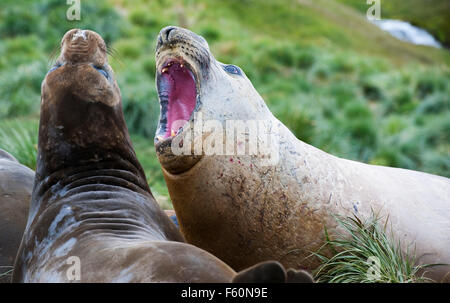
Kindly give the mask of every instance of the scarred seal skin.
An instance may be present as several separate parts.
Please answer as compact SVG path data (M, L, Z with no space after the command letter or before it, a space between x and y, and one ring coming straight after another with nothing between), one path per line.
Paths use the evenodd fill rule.
M10 273L13 267L15 258L26 226L27 219L34 179L34 172L30 169L22 165L10 154L0 149L0 283L10 282L11 277Z
M187 29L171 26L160 30L156 52L157 84L161 106L160 124L155 139L156 150L181 229L187 241L212 253L238 271L256 262L272 259L280 261L285 267L315 269L320 264L317 259L309 256L324 244L324 226L333 237L338 229L334 215L349 216L356 215L363 220L368 220L375 213L382 218L381 224L388 218L388 234L392 233L394 241L401 241L403 250L415 251L419 263L450 263L450 179L439 176L403 169L369 165L336 157L298 140L269 110L264 101L239 67L220 63L212 56L206 40ZM216 120L225 128L228 120L254 120L270 122L274 127L273 135L278 143L276 160L272 165L262 164L264 156L259 151L255 154L227 155L196 153L178 155L172 150L175 139L182 147L186 132L195 133L195 122L201 112L203 121ZM450 265L429 267L426 276L441 282L450 270ZM201 142L210 141L215 132L203 132L200 137ZM242 142L232 142L235 146L253 140L247 134ZM181 125L173 123L178 119L189 121ZM194 85L184 75L191 73ZM189 92L194 86L194 102ZM198 138L193 138L193 151Z
M37 167L28 221L16 260L13 275L13 282L229 282L237 275L230 267L206 251L185 243L182 235L157 204L150 191L142 168L136 157L123 116L120 92L112 70L107 61L107 53L104 41L96 32L74 29L66 33L62 40L60 56L43 81L39 133ZM286 280L288 276L279 262L262 263L269 277L282 277Z

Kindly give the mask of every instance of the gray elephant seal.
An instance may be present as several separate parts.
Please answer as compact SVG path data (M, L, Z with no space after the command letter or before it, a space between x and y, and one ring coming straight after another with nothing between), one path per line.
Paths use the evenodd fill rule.
M0 283L10 282L13 265L26 225L34 178L34 172L30 169L22 165L10 154L0 149Z
M404 250L414 248L420 263L450 263L450 180L443 177L402 169L370 165L335 157L299 140L280 122L274 117L259 94L239 67L223 64L215 60L203 38L185 29L167 26L160 33L156 52L157 84L161 107L161 117L155 140L157 153L181 229L187 241L216 255L237 270L249 266L255 262L272 259L280 261L285 267L315 269L319 264L316 258L306 258L324 244L324 226L332 236L336 233L337 223L332 215L351 216L355 213L364 220L372 216L372 210L384 219L388 218L394 238L401 241ZM206 121L225 129L229 121L261 121L273 127L253 136L249 125L241 138L225 142L224 135L206 127ZM250 142L260 141L266 134L275 139L268 149L277 153L267 153L260 149L250 154ZM429 268L428 276L440 282L450 270L449 265ZM218 147L219 153L207 153L206 147ZM249 152L238 154L238 147L243 145ZM230 142L234 152L229 154L224 151ZM179 148L186 148L187 153L180 153ZM262 161L266 157L274 161ZM202 127L199 113L204 123Z
M157 204L151 193L141 166L136 157L123 116L120 92L107 58L106 46L102 38L94 32L75 29L66 33L62 40L61 55L42 83L42 96L39 132L37 167L28 221L16 260L13 275L14 282L230 282L237 275L230 267L206 251L185 243L181 234ZM270 262L259 265L269 269L264 273L276 280L288 278L280 263Z

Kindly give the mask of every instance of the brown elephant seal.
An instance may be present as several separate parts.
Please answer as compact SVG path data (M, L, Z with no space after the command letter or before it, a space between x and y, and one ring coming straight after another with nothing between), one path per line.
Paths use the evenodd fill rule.
M389 221L394 238L401 241L404 250L414 248L420 263L450 263L450 180L439 176L403 169L369 165L336 157L298 140L285 126L272 115L262 98L239 67L223 64L215 60L203 38L185 29L171 26L160 31L156 53L157 85L161 107L161 117L155 140L157 153L180 226L187 241L216 255L238 271L256 262L272 259L280 261L285 267L315 269L320 261L309 256L324 244L324 226L334 236L337 225L334 215L351 216L356 213L362 220L371 217L373 211ZM429 276L439 281L450 271L450 266L429 267ZM245 123L244 131L230 127L229 121Z
M13 275L13 282L67 282L71 281L92 282L230 282L236 275L235 271L210 253L184 242L182 235L158 205L150 192L143 170L135 155L122 111L121 95L112 70L108 64L106 47L102 38L96 32L74 29L66 33L62 39L61 54L56 63L43 80L39 133L37 167L28 222L16 259ZM267 275L277 281L284 269L278 262L261 263Z
M30 169L22 165L10 154L0 149L0 283L9 282L16 255L26 226L29 207L34 179L34 172Z

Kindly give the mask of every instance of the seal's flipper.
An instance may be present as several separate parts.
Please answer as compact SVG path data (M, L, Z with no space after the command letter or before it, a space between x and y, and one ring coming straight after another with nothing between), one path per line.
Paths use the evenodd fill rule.
M303 270L299 270L289 269L287 272L287 283L314 283L314 280L312 276L307 272Z
M265 261L267 262L262 262L255 265L242 271L238 272L236 276L232 280L233 283L282 283L286 282L286 272L283 266L279 262L273 261Z

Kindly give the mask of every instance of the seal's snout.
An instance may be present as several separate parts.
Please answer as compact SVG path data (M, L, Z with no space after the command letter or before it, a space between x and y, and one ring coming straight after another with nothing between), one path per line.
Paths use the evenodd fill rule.
M160 31L158 40L161 44L170 43L170 34L171 32L174 33L177 31L177 27L173 26L169 26L164 28Z
M202 37L187 29L174 26L167 26L160 31L158 38L157 51L164 47L175 48L180 44L183 44L194 48L199 49L204 52L209 52L209 46L206 40Z
M88 37L89 33L88 33L84 30L77 30L73 35L71 39L69 39L68 47L74 52L79 52L84 53L88 52L89 48L89 41Z
M120 92L115 81L113 70L109 65L107 55L108 55L106 45L102 37L94 31L77 29L72 29L65 34L61 41L61 53L55 63L48 72L43 82L42 94L49 94L53 96L52 100L65 100L67 96L72 95L76 96L81 100L86 100L90 102L100 102L110 106L114 106L120 102ZM48 97L44 99L48 104Z
M197 35L193 33L186 29L174 26L167 26L161 30L158 36L158 42L157 49L158 49L164 46L173 47L175 47L177 43L181 43L186 42L190 35L191 36Z
M61 42L62 48L62 55L61 57L62 61L74 64L81 63L105 63L107 55L106 52L106 45L102 38L96 33L90 30L72 29L65 34Z
M76 40L80 40L78 39L80 38L84 40L87 40L87 34L85 30L77 30L72 37L72 41Z
M74 62L87 61L89 57L90 50L95 46L91 43L95 41L90 41L89 36L89 32L85 30L75 29L68 32L64 37L62 41L63 51L62 53L65 59L70 62Z

